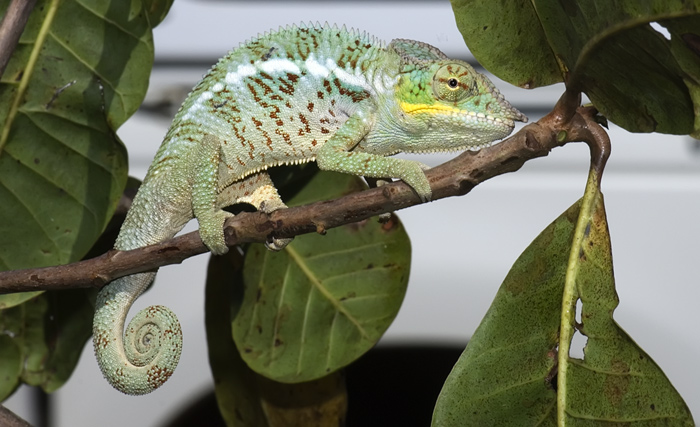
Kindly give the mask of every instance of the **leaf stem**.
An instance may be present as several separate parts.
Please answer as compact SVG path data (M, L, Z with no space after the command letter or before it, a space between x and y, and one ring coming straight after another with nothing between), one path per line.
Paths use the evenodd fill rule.
M557 426L562 427L566 426L567 388L567 379L569 356L572 338L575 332L575 326L576 305L579 295L577 284L578 273L583 255L583 243L590 229L592 219L600 194L600 170L595 159L592 163L580 208L568 262L562 301L562 305L559 338L557 386Z

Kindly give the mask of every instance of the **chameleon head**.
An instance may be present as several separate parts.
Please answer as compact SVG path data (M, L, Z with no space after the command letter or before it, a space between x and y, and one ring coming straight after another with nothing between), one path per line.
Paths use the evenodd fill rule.
M466 62L448 59L429 61L410 61L403 64L395 90L398 113L403 127L408 137L403 142L402 152L450 151L481 147L510 134L514 127L514 121L526 122L527 118L505 100L503 96L485 76L477 72Z

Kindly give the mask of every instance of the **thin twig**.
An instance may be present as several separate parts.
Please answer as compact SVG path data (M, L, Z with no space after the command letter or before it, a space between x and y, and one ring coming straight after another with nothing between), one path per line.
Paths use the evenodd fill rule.
M30 14L34 7L36 0L13 0L9 5L0 24L0 77L2 76L19 40L28 20Z
M578 94L566 93L552 112L537 122L526 126L513 136L494 146L475 152L466 152L450 161L426 172L432 188L434 200L468 193L478 184L497 175L518 170L528 160L545 156L554 148L570 142L583 141L591 145L598 145L597 138L605 132L595 120L596 111L592 108L578 107ZM337 199L276 211L268 215L261 212L240 213L226 222L224 230L228 246L249 242L264 242L269 236L288 237L311 232L322 232L327 229L369 218L385 212L391 212L421 203L410 187L401 181L349 195ZM126 275L155 269L161 266L179 263L192 256L208 252L196 231L161 243L129 251L110 251L96 258L61 266L0 272L0 294L13 292L93 287L98 288L115 279Z

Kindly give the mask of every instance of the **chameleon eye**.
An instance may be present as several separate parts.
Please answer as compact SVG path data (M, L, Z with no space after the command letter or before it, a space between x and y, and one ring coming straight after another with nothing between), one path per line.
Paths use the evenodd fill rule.
M458 102L472 95L473 93L473 80L472 73L465 65L457 63L452 63L441 66L436 72L433 78L433 90L435 97L439 100L449 102Z

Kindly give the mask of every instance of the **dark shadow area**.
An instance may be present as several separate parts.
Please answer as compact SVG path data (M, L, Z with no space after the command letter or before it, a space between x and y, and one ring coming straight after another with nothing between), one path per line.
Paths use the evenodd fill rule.
M394 345L375 348L346 369L346 381L349 403L349 409L346 421L347 427L402 426L430 426L434 405L446 378L463 351L463 347L455 346L444 346Z
M464 349L458 346L449 346L391 345L374 348L357 361L345 369L349 405L349 409L345 425L349 427L430 426L433 408L444 381ZM214 427L226 427L219 413L213 390L172 418L164 427L181 427L199 425Z

